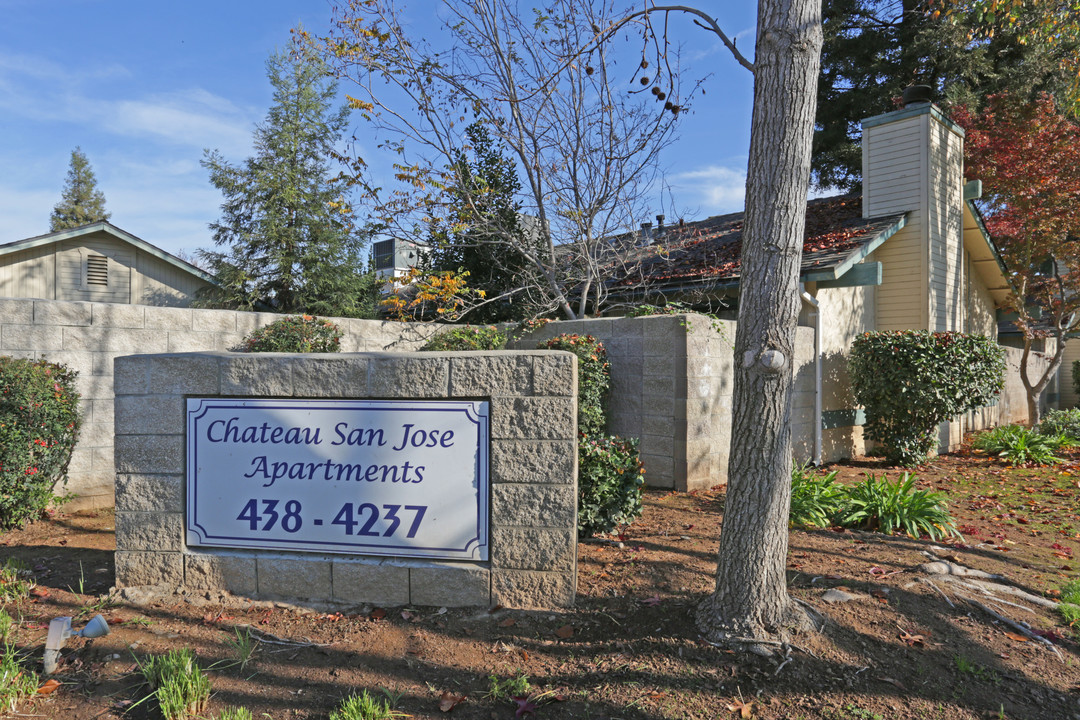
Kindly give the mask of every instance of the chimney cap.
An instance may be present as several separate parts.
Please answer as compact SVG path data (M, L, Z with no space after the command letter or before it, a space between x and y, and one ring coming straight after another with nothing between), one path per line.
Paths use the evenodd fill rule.
M932 101L933 91L930 85L913 85L904 89L902 95L902 103L905 108L913 104L928 103Z

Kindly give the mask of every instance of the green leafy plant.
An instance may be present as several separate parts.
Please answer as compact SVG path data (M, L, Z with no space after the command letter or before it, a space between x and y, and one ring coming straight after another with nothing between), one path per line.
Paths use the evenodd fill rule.
M1073 442L1080 441L1080 407L1063 410L1050 409L1044 415L1038 427L1040 433L1049 436L1064 436Z
M420 348L421 351L469 351L498 350L505 347L508 337L507 333L494 326L481 327L477 326L456 326L437 335Z
M188 647L168 652L165 656L154 656L141 666L142 674L157 698L162 713L167 720L183 720L200 715L205 709L209 699L211 689L209 679L196 663L194 653Z
M330 720L389 720L396 717L403 717L403 713L393 711L387 701L376 697L364 690L358 695L351 695L342 702L338 709L330 713Z
M1072 628L1074 637L1080 640L1080 579L1068 582L1061 588L1060 601L1057 609L1065 622Z
M620 525L628 524L640 516L642 511L642 489L644 485L644 468L639 456L637 441L610 436L580 434L579 442L578 532L581 537L588 537L599 532L610 532Z
M496 700L510 700L516 697L527 697L531 691L532 686L527 675L523 673L502 679L493 674L489 676L489 688L484 697Z
M1070 445L1071 441L1064 435L1046 435L1021 425L1009 425L995 428L978 434L973 441L974 448L1002 457L1013 465L1047 465L1061 463L1062 459L1055 454L1065 445Z
M807 462L802 465L794 464L792 471L792 490L790 510L790 524L796 526L827 527L834 523L846 506L847 496L847 489L836 481L837 471L832 471L823 475L813 472Z
M607 359L606 350L601 342L591 335L561 334L539 344L538 349L562 350L574 353L578 358L578 431L590 435L604 433L607 423L607 404L610 386L610 365Z
M21 662L16 647L12 644L5 642L3 646L3 651L0 655L0 712L13 713L21 700L31 697L36 693L38 686L38 679L36 674Z
M8 614L4 608L0 608L0 642L7 643L10 639L12 635L15 622L13 618Z
M27 579L29 574L25 568L17 559L9 558L0 568L0 601L7 602L13 602L26 597L35 584L31 580Z
M230 707L220 711L214 720L254 720L251 711L241 707Z
M923 462L936 447L938 425L956 415L988 404L1003 388L1005 364L1002 349L988 338L955 332L933 333L926 331L882 331L864 334L854 340L849 365L852 387L856 401L865 407L867 419L865 430L868 437L881 443L887 459L892 463L909 467Z
M250 662L260 643L258 639L252 635L250 628L244 627L242 628L238 627L234 629L234 637L226 638L225 643L233 652L236 657L242 671L248 662Z
M79 395L75 389L77 373L63 365L40 360L26 360L0 356L0 530L19 528L39 517L56 498L54 491L58 484L66 483L68 466L78 438L80 423L78 411Z
M905 471L895 483L884 476L879 478L869 473L864 480L849 489L846 506L840 521L841 526L860 527L890 534L898 530L916 538L926 535L935 540L947 536L960 536L954 520L948 511L944 494L932 491L914 489L918 477Z
M251 352L327 353L339 351L342 332L340 328L332 322L308 315L296 315L283 317L262 328L256 329L243 339L243 350Z

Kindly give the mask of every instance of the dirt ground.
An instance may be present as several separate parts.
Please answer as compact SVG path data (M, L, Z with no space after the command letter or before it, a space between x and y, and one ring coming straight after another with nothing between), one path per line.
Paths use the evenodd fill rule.
M843 720L1020 718L1080 720L1080 645L1057 614L1018 597L988 601L1004 615L1025 622L1045 643L1003 624L961 597L979 592L920 572L927 551L961 565L1005 576L1008 585L1052 598L1058 587L1076 576L1080 549L1080 455L1058 468L1013 468L963 452L919 469L920 484L945 491L965 538L948 544L848 530L792 531L788 554L791 593L818 609L828 620L823 633L802 635L788 656L769 659L717 648L703 641L692 620L694 606L712 590L724 491L648 494L644 517L619 536L580 544L578 603L572 610L552 611L356 607L339 615L265 604L199 605L183 600L140 608L111 602L113 514L63 514L0 538L0 561L18 557L29 566L38 585L29 597L4 605L20 621L14 641L39 664L51 617L74 614L77 626L99 611L111 622L111 634L92 641L73 638L64 650L57 691L20 704L14 716L77 720L160 717L137 673L139 659L182 646L195 649L215 688L207 718L229 705L246 705L257 719L326 718L344 696L366 688L392 700L396 710L418 718L621 718L626 720L734 717ZM533 698L519 702L490 696L491 674L503 679L527 676ZM843 480L855 482L866 472L899 474L870 459L835 467ZM261 641L245 664L230 642L245 625ZM830 604L824 594L839 587L855 598Z

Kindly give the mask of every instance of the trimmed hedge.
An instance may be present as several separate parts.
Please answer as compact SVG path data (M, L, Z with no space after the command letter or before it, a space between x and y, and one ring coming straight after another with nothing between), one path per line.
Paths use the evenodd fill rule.
M433 337L419 349L423 351L474 351L499 350L504 348L508 339L507 333L494 326L481 327L477 326L457 326Z
M601 342L592 335L562 334L540 343L537 349L562 350L572 352L578 357L578 431L590 435L604 434L607 426L607 404L610 387L610 364L607 360L606 350Z
M642 492L645 470L639 457L637 440L606 436L590 436L582 434L579 439L578 529L580 536L587 537L597 533L607 533L638 518L642 512Z
M255 330L244 338L243 347L246 352L274 352L315 353L340 352L341 329L332 322L308 315L283 317L264 327Z
M866 408L867 421L865 431L868 437L882 443L887 460L897 465L910 466L924 462L937 445L937 427L943 422L962 413L988 404L1000 391L1004 383L1005 360L1003 350L988 338L955 332L932 333L927 331L882 331L863 334L854 341L849 366L855 400Z
M0 530L19 528L39 517L56 498L53 490L58 484L66 483L69 462L78 438L80 423L78 411L79 395L75 389L76 372L63 365L40 360L16 359L0 355Z

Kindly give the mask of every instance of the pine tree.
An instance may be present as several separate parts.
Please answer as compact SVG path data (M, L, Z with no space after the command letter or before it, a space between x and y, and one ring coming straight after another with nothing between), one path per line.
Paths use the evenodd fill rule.
M69 168L60 202L55 205L50 217L50 231L54 232L78 227L109 219L111 214L105 211L105 196L97 187L96 178L86 156L78 146L72 152Z
M347 122L348 108L332 109L337 84L328 79L323 63L295 46L272 56L267 62L267 74L274 91L273 103L265 119L254 131L255 155L238 166L230 165L218 151L206 151L202 164L209 170L211 183L223 193L222 218L211 226L215 244L228 248L225 252L200 251L221 285L203 292L200 305L249 309L260 307L283 312L358 317L371 316L374 277L366 272L362 254L367 234L355 228L344 182L336 178L329 163Z
M520 203L515 199L521 187L513 162L505 157L482 123L474 123L465 130L471 152L461 151L453 169L454 184L446 190L450 199L445 217L433 220L430 227L431 252L428 263L432 269L440 271L468 271L468 286L484 292L488 301L470 310L464 320L473 323L490 323L524 319L535 312L528 299L528 289L536 283L529 261L521 252L528 247L527 220L520 212Z
M935 102L948 107L961 104L978 109L988 95L1006 92L1012 96L1033 102L1046 91L1065 102L1070 82L1076 82L1064 60L1077 54L1077 38L1068 36L1055 43L1028 41L1030 30L1021 24L996 23L991 27L975 13L947 18L918 0L825 0L823 7L824 44L816 114L812 169L817 186L856 190L861 182L860 120L894 110L904 88L918 84L932 86Z

